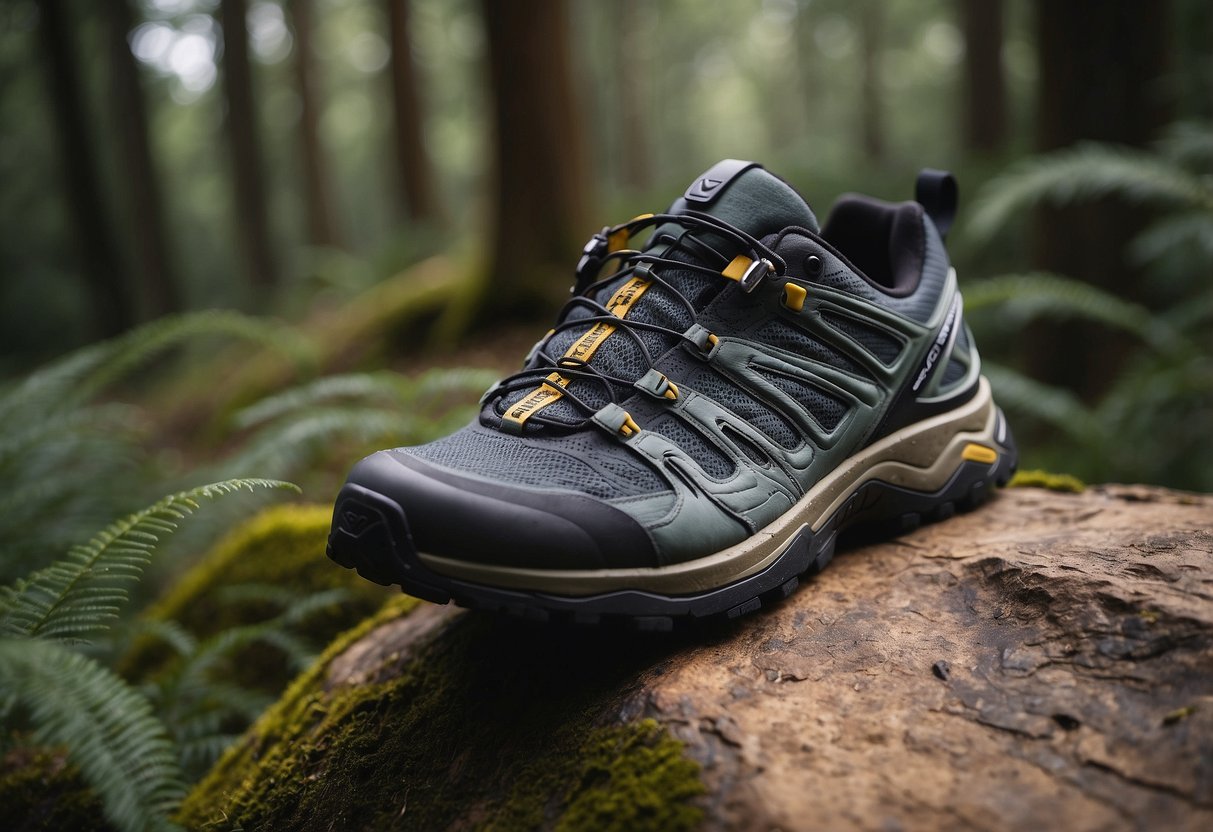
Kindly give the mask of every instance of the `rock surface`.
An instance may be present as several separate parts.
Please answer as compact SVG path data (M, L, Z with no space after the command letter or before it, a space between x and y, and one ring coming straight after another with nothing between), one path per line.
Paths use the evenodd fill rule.
M742 829L1213 829L1213 498L1137 486L1104 486L1070 495L1029 488L1007 490L985 507L888 542L842 550L832 565L780 605L738 621L664 636L546 627L423 605L383 619L340 643L242 740L190 797L182 816L192 825L279 829L591 827ZM670 736L699 767L697 784L669 756ZM625 765L640 749L641 764Z

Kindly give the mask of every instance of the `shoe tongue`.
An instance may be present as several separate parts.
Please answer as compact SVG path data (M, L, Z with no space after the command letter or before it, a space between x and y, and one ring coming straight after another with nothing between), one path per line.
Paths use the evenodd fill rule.
M668 213L682 213L693 211L710 214L758 238L777 232L789 226L798 226L815 232L819 230L817 219L805 200L789 185L754 162L728 159L720 161L691 182L683 196L674 202Z
M675 214L696 211L712 215L759 239L793 225L817 232L819 224L810 208L794 189L755 163L724 159L692 182L682 197L675 201L668 213ZM603 339L588 363L599 371L617 378L635 380L649 368L632 339L618 336ZM627 313L626 319L683 331L694 321L664 288L657 287L645 291ZM706 279L702 272L665 267L660 276L698 310L724 288L726 281ZM544 417L571 425L583 422L587 415L564 397L543 407ZM654 230L648 247L662 248L661 255L676 260L692 257L686 251L665 248L662 239L677 238L686 230L672 222ZM679 343L674 337L648 329L636 329L635 334L643 341L649 354L656 358ZM549 355L563 355L590 330L590 325L562 329L548 344ZM600 384L579 379L571 382L567 389L597 408L608 401ZM703 229L691 233L730 258L738 243L711 230ZM596 298L604 306L629 277L623 276L600 290ZM502 401L503 409L514 406L528 394L519 390ZM565 320L574 320L594 314L589 309L577 308Z

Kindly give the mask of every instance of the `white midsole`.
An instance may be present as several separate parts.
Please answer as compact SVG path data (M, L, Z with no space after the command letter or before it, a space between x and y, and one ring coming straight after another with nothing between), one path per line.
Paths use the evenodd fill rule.
M873 479L927 494L943 488L964 460L964 450L971 442L1006 453L997 433L999 422L987 380L982 377L975 397L955 410L905 427L854 454L826 475L786 513L745 540L709 556L667 566L584 570L533 569L479 564L421 553L420 560L431 571L453 578L500 587L573 596L590 595L625 589L646 590L671 594L690 594L720 587L761 571L781 555L800 529L818 530L857 489Z

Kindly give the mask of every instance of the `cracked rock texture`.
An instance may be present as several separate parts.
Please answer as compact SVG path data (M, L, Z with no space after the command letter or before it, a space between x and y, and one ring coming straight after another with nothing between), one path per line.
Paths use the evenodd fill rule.
M209 805L207 814L252 828L269 821L274 828L350 828L391 817L390 827L556 826L582 789L602 786L602 775L551 775L548 796L524 812L508 805L552 737L561 754L575 754L584 733L655 721L698 764L702 788L679 788L676 797L696 813L677 815L707 829L1067 829L1213 829L1213 498L1138 486L1103 486L1076 495L1012 488L981 509L888 542L842 550L828 569L778 606L735 622L664 636L547 627L422 606L405 618L375 627L330 660L317 703L342 685L377 684L426 660L457 669L414 684L446 685L439 698L451 726L415 760L376 763L379 783L349 794L331 787L318 723L263 737L253 732L209 780L208 795L233 795L231 806ZM257 766L272 745L305 736L322 751L310 761L310 784L292 799L296 820L237 816L257 804L247 796L275 772ZM422 689L403 701L362 703L379 715L378 730L426 698ZM429 794L452 802L437 815L415 808ZM659 814L638 813L623 828L641 828Z

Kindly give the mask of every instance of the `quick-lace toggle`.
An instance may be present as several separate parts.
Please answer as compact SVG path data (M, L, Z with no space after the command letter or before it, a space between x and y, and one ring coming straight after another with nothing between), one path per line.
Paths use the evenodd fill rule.
M654 398L659 399L673 401L677 400L679 396L679 389L667 376L655 368L651 368L633 384L636 389Z
M767 276L776 273L776 268L773 262L765 258L753 259L744 255L737 255L722 272L724 277L737 281L741 289L747 293L753 292Z
M627 411L616 403L609 403L597 411L591 418L596 425L613 435L626 439L631 437L640 432L641 428Z
M575 294L580 288L593 282L610 252L609 245L610 227L605 225L600 232L594 234L585 245L575 270L575 284L570 290L570 294Z

